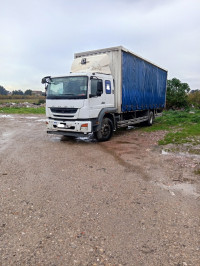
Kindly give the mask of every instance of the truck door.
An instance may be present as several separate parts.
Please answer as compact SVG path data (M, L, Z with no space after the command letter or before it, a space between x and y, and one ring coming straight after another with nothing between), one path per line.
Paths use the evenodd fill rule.
M114 107L114 89L113 82L111 80L107 79L104 81L105 87L105 92L106 96L105 94L106 100L106 107Z
M91 118L99 117L98 116L99 112L106 106L105 89L105 87L102 79L100 78L96 78L96 77L90 80L89 103L90 117Z

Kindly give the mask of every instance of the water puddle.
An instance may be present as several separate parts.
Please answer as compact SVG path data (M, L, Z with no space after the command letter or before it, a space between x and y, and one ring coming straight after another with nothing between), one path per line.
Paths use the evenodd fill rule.
M44 119L40 119L35 121L39 122L46 122L48 120Z
M185 183L181 183L179 184L174 184L172 187L173 190L181 190L184 194L189 195L200 196L197 192L196 194L196 189L194 185Z
M91 135L80 137L78 137L74 140L77 140L75 141L80 143L81 142L90 143L97 142L97 141L93 136L93 134L89 134Z
M161 153L163 155L172 155L170 153L164 150L162 150Z
M22 117L20 118L31 119L38 119L38 117L31 116L33 117L29 116L24 116L26 117Z
M2 135L2 139L5 139L3 140L7 139L12 135L14 134L11 132L3 132Z
M194 184L182 183L170 185L165 185L161 183L156 182L156 186L157 185L162 188L168 190L172 196L175 196L175 192L180 192L185 195L188 196L188 195L192 196L191 195L196 197L196 198L200 197L200 194L196 192L196 188Z
M49 135L50 138L48 139L52 142L60 142L62 137L63 136L52 136L54 137L50 136Z
M125 129L128 130L137 129L139 127L133 126L129 126Z
M13 118L13 116L9 115L0 115L0 118Z
M170 152L163 150L161 152L162 155L169 155L182 157L195 158L193 157L200 158L200 155L198 154L193 154L186 152L185 153L183 152L176 153Z
M14 134L14 131L10 131L8 132L4 132L1 134L0 143L0 151L2 151L6 149L10 142L10 140Z
M66 142L67 144L74 145L79 144L81 145L91 143L97 143L96 139L94 139L92 134L88 136L78 137L74 137L58 135L55 135L51 134L53 135L48 135L50 141L55 143L62 142Z

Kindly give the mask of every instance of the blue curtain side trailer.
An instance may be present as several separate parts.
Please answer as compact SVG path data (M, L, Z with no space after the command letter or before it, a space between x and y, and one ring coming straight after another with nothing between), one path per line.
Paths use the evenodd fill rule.
M109 116L112 120L115 128L125 127L143 122L147 122L148 125L152 125L154 118L162 114L162 110L165 108L166 100L167 74L167 70L149 61L121 46L120 46L84 52L75 54L73 58L93 56L103 54L107 54L109 58L109 66L114 82L114 102L115 112Z
M102 54L106 54L109 56L110 62L109 66L111 70L111 73L114 79L115 89L115 105L118 113L128 112L140 110L157 109L157 108L162 109L165 107L166 96L167 74L167 70L164 69L132 52L121 46L116 46L118 47L114 47L84 52L75 54L73 58L92 56Z
M122 112L150 109L162 109L165 107L166 93L167 71L131 53L122 50L122 108Z

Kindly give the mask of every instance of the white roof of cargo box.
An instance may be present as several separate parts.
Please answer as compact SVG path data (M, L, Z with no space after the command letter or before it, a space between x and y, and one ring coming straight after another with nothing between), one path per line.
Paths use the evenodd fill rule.
M115 51L123 51L131 54L157 67L167 72L167 70L162 67L161 67L142 57L125 48L122 46L115 46L117 47L113 47L101 49L89 51L77 53L74 54L74 58L82 57L87 56L92 56L104 53Z
M108 55L103 53L103 54L88 56L85 58L79 57L75 58L72 64L71 68L71 72L74 73L79 72L77 73L86 72L84 73L93 72L108 74L111 74L110 66L109 65L110 61ZM81 61L84 60L83 62Z

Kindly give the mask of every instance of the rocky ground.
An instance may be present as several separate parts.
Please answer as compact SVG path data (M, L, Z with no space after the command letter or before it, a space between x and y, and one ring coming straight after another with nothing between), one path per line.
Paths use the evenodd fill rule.
M0 108L7 107L16 107L20 108L23 107L30 108L30 107L32 108L45 107L45 103L40 104L36 102L37 103L23 102L18 103L10 102L8 103L4 103L0 104Z
M99 143L90 138L72 139L45 134L45 116L4 115L0 114L0 121L0 232L0 265L142 265L175 265L180 266L199 265L200 257L200 177L199 173L200 165L199 146L195 147L196 152L190 153L187 145L180 147L159 147L156 142L164 136L165 132L143 133L139 130L132 129L119 131L109 142Z

